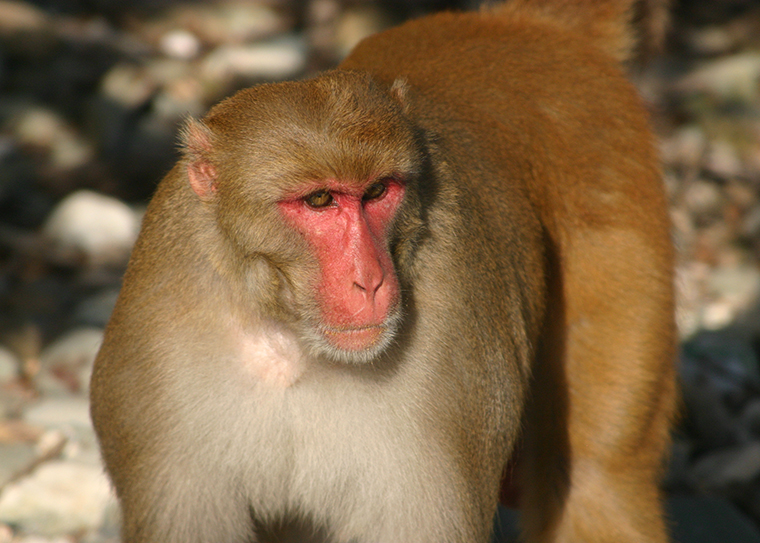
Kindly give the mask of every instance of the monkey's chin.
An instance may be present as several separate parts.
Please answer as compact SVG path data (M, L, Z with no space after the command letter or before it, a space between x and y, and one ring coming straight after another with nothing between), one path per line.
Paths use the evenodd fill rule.
M369 363L382 354L394 340L400 321L400 312L395 312L381 325L336 328L324 326L319 327L318 337L312 336L311 346L314 353L342 363Z
M372 348L380 342L386 329L383 325L361 327L355 328L334 329L326 328L323 332L325 337L330 345L338 349L350 352L361 351Z

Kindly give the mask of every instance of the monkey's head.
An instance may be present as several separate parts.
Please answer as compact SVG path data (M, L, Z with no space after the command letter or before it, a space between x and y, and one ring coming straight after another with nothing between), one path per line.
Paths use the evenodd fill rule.
M245 286L244 291L261 316L276 319L294 328L312 353L343 361L368 361L384 350L394 338L401 316L401 285L411 266L413 249L421 227L416 184L422 161L422 147L404 110L406 89L402 82L385 89L360 72L335 71L309 81L265 85L242 91L213 108L203 122L189 121L184 129L185 169L189 186L213 219L227 248L219 252L214 266L229 280Z

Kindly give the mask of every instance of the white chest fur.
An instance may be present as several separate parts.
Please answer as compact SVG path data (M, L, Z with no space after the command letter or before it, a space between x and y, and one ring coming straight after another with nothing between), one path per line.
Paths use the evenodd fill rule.
M271 324L265 324L252 331L240 331L237 335L240 359L245 370L261 383L276 387L287 388L294 384L302 375L306 366L305 356L292 333L280 326Z

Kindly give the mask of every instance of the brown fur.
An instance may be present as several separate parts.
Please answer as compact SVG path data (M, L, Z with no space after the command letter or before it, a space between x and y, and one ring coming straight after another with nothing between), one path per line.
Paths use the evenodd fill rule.
M627 26L630 3L562 0L517 0L494 10L470 14L442 14L412 22L365 40L337 70L310 81L263 86L242 92L213 109L202 124L192 121L185 132L186 158L163 181L150 207L92 378L92 412L107 467L123 506L125 542L245 541L253 537L253 525L307 522L333 541L488 542L502 472L517 441L521 437L520 483L525 539L534 542L664 542L666 538L657 484L674 404L672 258L666 204L646 112L619 67L633 44ZM403 291L404 318L394 345L370 363L339 363L312 347L309 334L320 318L311 294L317 270L305 242L282 222L273 205L284 192L316 179L362 180L385 172L402 173L408 181L406 199L389 233L389 245ZM260 368L261 345L276 353Z

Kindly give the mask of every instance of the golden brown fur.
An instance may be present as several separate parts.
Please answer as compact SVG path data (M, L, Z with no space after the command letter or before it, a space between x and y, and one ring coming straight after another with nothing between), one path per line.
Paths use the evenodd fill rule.
M185 132L186 158L165 178L149 208L92 380L92 412L107 467L123 506L125 542L247 541L254 537L254 525L305 522L333 541L389 542L488 542L502 473L516 443L521 440L519 479L525 539L532 542L665 542L666 538L657 484L674 404L672 256L665 198L646 111L619 67L633 44L628 25L631 3L560 0L517 0L482 13L442 14L412 22L367 39L336 70L309 81L258 87L242 92L213 109L203 123L191 122ZM407 179L406 197L387 235L402 291L403 323L391 346L371 361L345 362L318 348L312 333L321 316L312 295L317 266L305 242L282 222L274 207L284 193L308 181L339 178L352 183L390 171Z

